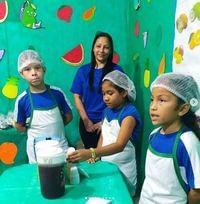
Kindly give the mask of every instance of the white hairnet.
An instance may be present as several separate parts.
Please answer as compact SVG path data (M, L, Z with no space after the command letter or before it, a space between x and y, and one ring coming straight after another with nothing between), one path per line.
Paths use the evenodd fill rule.
M151 92L154 87L159 87L167 89L169 91L181 99L185 102L189 104L190 104L191 108L190 107L191 111L196 112L200 107L200 95L199 88L196 82L192 76L182 74L178 73L166 73L157 77L152 83L150 88L151 90Z
M127 91L128 92L128 96L129 100L134 101L136 98L136 92L135 87L133 83L129 78L127 75L120 71L116 70L115 70L111 72L106 75L105 76L102 81L107 80L111 81L111 82Z
M34 63L42 64L42 61L39 55L36 51L32 50L26 50L22 52L21 52L18 58L18 72L21 73L22 69L29 65L29 64Z

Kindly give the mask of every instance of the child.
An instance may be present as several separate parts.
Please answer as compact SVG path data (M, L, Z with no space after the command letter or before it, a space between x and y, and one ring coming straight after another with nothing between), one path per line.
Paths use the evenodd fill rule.
M117 164L124 175L126 179L128 187L132 196L135 194L136 184L136 167L135 148L131 141L132 138L136 139L138 137L141 126L141 121L140 116L137 110L131 102L135 100L136 96L135 88L132 81L123 73L120 71L116 70L109 73L103 78L102 87L103 99L107 107L104 111L103 116L102 132L101 133L97 148L96 149L92 148L83 150L77 150L68 156L68 161L75 162L92 158L88 161L93 162L97 157L101 157L101 160L108 161Z
M28 138L27 141L27 152L29 160L29 163L36 163L35 152L35 145L37 141L48 139L54 139L58 140L62 148L66 151L68 147L68 143L65 137L64 126L69 123L72 119L72 114L69 102L68 101L64 94L59 88L51 86L45 84L44 80L44 76L46 69L39 55L36 51L30 50L25 50L19 55L18 60L18 70L22 77L28 82L29 88L19 95L15 103L15 109L14 113L15 125L16 129L20 131L27 131Z
M157 77L151 85L151 92L152 92L150 108L150 116L153 124L161 126L152 132L150 136L149 147L147 151L145 172L146 176L142 189L139 204L153 204L157 203L172 204L200 203L200 131L197 122L195 113L200 107L200 95L197 84L191 76L175 73L167 73Z

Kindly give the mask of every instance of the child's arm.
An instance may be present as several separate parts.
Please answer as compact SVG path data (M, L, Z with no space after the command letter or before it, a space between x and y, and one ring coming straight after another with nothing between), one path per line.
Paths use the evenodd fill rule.
M97 157L105 156L117 153L123 151L124 148L129 140L134 128L135 128L136 124L136 120L132 116L128 116L122 121L120 131L117 139L116 142L113 143L102 147L102 146L99 145L102 144L101 138L100 141L98 142L98 146L95 150L96 154L96 158ZM83 161L88 159L92 157L91 150L87 149L80 149L75 151L70 155L68 156L68 160L72 162Z
M188 204L199 204L200 202L200 189L192 189L189 191L188 198Z
M64 117L63 119L64 125L66 125L72 121L73 117L71 110L70 112L67 112Z

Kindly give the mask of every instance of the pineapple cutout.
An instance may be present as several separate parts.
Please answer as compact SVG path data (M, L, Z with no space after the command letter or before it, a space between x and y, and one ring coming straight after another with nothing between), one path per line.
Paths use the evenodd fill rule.
M18 80L20 80L16 77L9 77L7 80L7 81L2 90L3 95L8 98L11 99L13 99L17 97L18 93Z

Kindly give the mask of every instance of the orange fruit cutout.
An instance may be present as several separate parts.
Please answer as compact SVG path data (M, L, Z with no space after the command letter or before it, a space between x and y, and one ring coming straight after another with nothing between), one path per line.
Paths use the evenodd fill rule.
M18 149L17 148L16 144L15 144L11 142L5 142L1 144L0 147L0 160L5 164L10 165L8 164L13 164L14 162L14 160L17 154Z
M92 19L94 15L96 8L95 6L94 6L90 8L84 12L82 17L83 17L84 20L88 20L87 21Z

